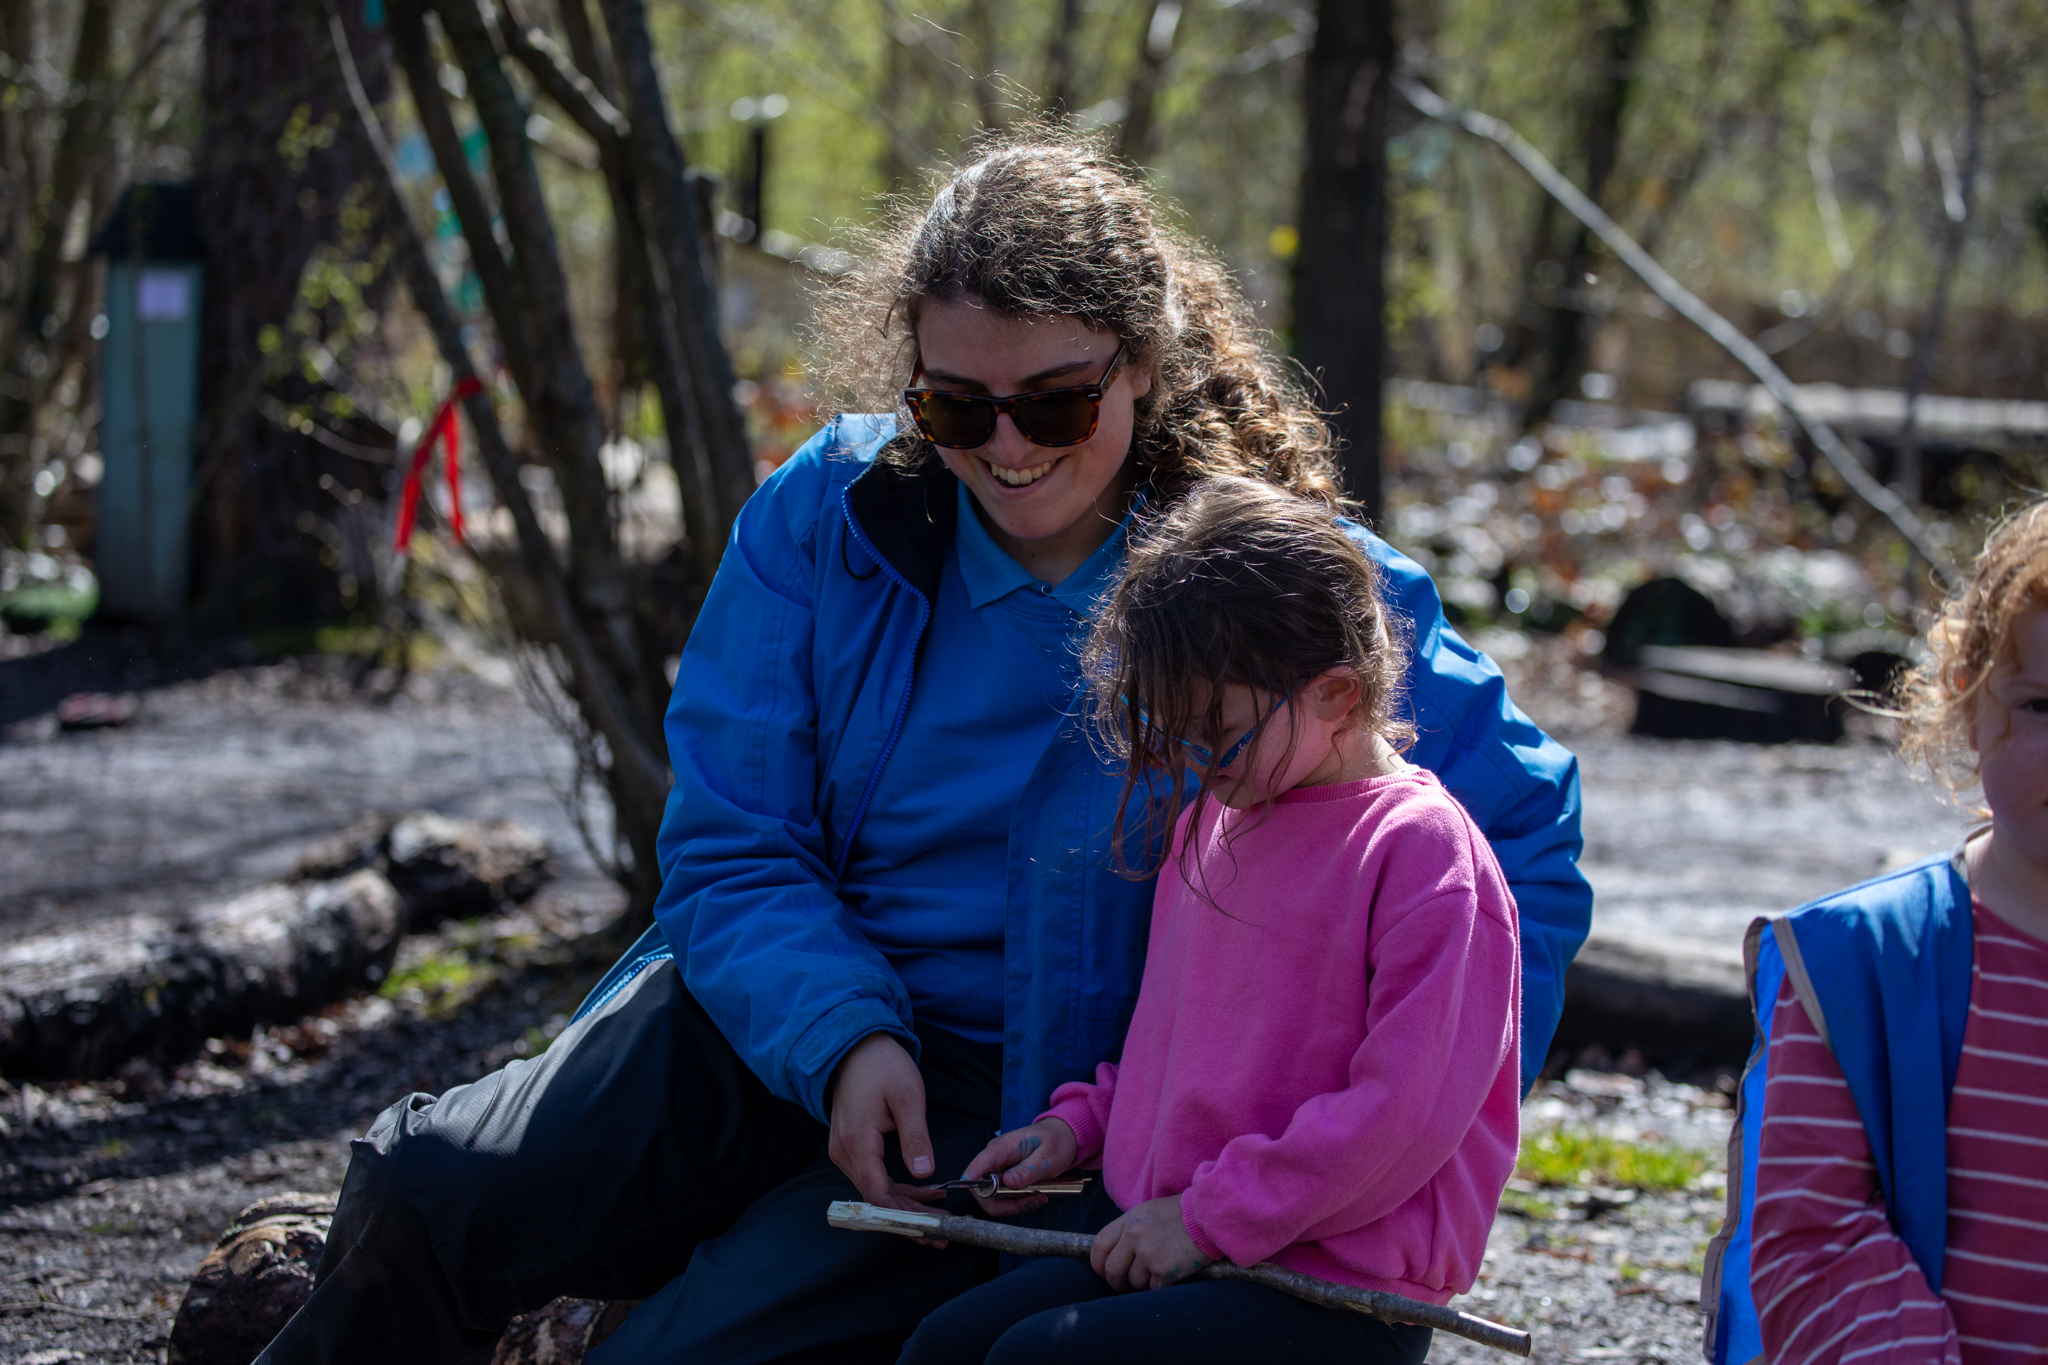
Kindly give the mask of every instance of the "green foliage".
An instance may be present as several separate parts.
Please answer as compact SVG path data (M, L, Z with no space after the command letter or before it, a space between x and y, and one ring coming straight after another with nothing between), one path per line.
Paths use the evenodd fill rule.
M1613 1187L1658 1190L1684 1189L1708 1169L1709 1161L1705 1153L1666 1144L1627 1142L1603 1134L1551 1131L1523 1141L1516 1173L1521 1179L1552 1187L1595 1184Z
M427 957L392 972L378 989L379 996L392 1001L409 1000L424 1007L428 1015L441 1016L460 1008L496 979L497 969L489 964L477 964L465 952L453 951Z
M1537 1195L1520 1190L1510 1189L1503 1192L1500 1201L1500 1210L1534 1222L1550 1221L1556 1217L1556 1205Z
M63 582L29 583L0 596L0 614L17 621L47 623L47 627L61 639L75 638L81 624L92 616L98 605L98 590L95 582L80 590Z

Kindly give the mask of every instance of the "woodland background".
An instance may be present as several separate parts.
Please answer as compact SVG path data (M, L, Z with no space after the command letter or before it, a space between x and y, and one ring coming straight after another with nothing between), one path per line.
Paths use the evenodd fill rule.
M1457 619L1508 654L1528 632L1571 633L1589 659L1625 590L1688 556L1696 578L1757 579L1804 638L1862 628L1909 633L1930 592L1925 564L1780 422L1698 414L1698 383L1748 376L1642 285L1496 148L1419 115L1395 91L1396 73L1512 124L1688 286L1755 339L1796 381L1987 399L2041 399L2048 338L2048 12L2023 0L1373 0L962 0L658 0L436 0L3 0L0 6L0 583L1 648L22 657L116 625L91 616L103 260L87 249L131 181L196 181L206 272L192 603L136 648L163 658L228 638L267 656L320 648L388 678L459 629L503 643L575 741L587 789L611 796L607 856L644 906L664 767L658 726L666 676L745 490L815 428L831 399L808 382L807 299L846 270L887 195L916 195L979 131L1034 117L1068 117L1141 167L1236 271L1278 345L1299 357L1347 439L1350 485L1389 536L1435 572ZM1932 518L1932 543L1966 555L1990 511L2045 479L2044 433L1936 443L1908 423L1859 447L1875 473ZM472 369L489 391L470 401L469 546L431 535L403 565L389 551L396 486L425 419ZM342 29L360 106L328 40Z

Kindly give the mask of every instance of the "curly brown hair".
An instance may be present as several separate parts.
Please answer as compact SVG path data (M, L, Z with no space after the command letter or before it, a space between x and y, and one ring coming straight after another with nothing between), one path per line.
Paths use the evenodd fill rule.
M1142 789L1148 810L1143 839L1155 861L1125 870L1150 876L1191 779L1213 777L1216 754L1201 766L1176 737L1220 731L1224 684L1242 684L1271 699L1262 724L1311 678L1334 668L1350 668L1360 681L1360 699L1344 728L1366 730L1403 749L1415 733L1398 708L1405 669L1405 628L1381 601L1378 570L1325 504L1250 478L1221 476L1201 481L1178 500L1147 517L1132 540L1120 577L1100 608L1081 657L1096 734L1126 775L1116 818L1116 846L1127 850L1127 812Z
M1964 586L1951 596L1927 635L1927 657L1906 676L1899 689L1902 754L1923 764L1952 791L1963 791L1975 780L1978 766L1970 742L1979 708L1988 702L1984 687L1993 670L2013 652L2015 620L2025 611L2048 606L2048 498L2039 498L2006 516L1987 538Z
M1022 318L1069 317L1122 338L1135 362L1151 367L1156 381L1138 405L1131 454L1155 489L1171 498L1213 474L1252 476L1335 508L1343 505L1329 430L1283 361L1268 348L1241 292L1215 254L1169 222L1166 208L1144 180L1096 139L1057 124L1038 122L992 136L975 147L968 163L935 178L931 200L898 199L879 228L862 235L854 269L820 293L814 338L828 395L855 410L898 411L900 432L882 458L911 468L937 457L900 411L900 394L915 367L918 314L926 302L973 299L1000 313Z

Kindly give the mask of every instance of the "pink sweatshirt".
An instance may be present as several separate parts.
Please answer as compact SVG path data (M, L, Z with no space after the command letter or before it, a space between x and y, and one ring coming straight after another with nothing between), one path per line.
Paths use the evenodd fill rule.
M1472 1286L1517 1148L1519 1105L1519 968L1515 905L1491 850L1470 818L1429 772L1287 791L1264 813L1205 803L1197 826L1184 815L1156 893L1146 968L1121 1063L1101 1063L1095 1082L1060 1086L1047 1113L1074 1128L1084 1165L1101 1159L1108 1193L1121 1208L1179 1193L1187 1232L1204 1255L1247 1265L1267 1260L1321 1278L1441 1303ZM1184 878L1179 857L1191 840L1195 863Z

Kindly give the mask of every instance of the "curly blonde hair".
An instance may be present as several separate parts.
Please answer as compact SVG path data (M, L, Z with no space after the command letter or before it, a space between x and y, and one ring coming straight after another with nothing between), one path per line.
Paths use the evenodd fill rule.
M1018 318L1071 317L1091 329L1114 332L1156 380L1138 405L1131 454L1155 489L1171 498L1211 475L1248 475L1337 509L1343 502L1328 428L1284 363L1266 345L1240 290L1214 254L1168 222L1165 207L1145 182L1094 138L1041 121L979 143L967 164L936 178L930 201L898 199L880 228L862 235L854 269L820 294L814 335L828 396L856 410L899 412L899 434L882 458L912 468L937 457L900 411L900 394L915 366L918 313L929 302L969 299Z
M1952 791L1962 791L1975 781L1978 766L1970 741L1990 674L2014 649L2015 621L2026 610L2048 607L2048 498L2040 498L2008 515L1990 534L1964 586L1951 596L1927 635L1927 656L1900 684L1901 751L1908 760L1921 762Z

